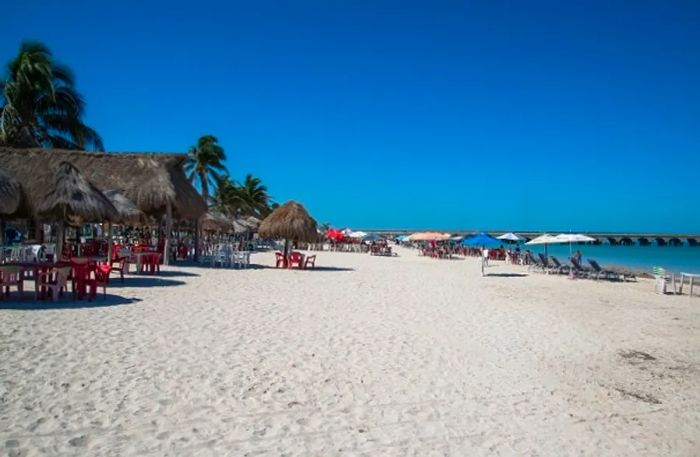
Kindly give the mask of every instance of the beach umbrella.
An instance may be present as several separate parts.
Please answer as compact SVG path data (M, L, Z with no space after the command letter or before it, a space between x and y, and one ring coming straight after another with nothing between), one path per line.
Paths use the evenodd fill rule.
M498 238L496 239L516 242L525 240L525 238L516 234L512 232L511 232L503 234L497 237Z
M327 238L334 241L342 241L345 239L345 235L340 231L336 229L331 228L327 231L326 236Z
M356 239L360 239L364 238L369 234L363 231L356 231L351 233L348 236L351 238Z
M21 199L21 189L17 180L8 172L3 169L0 169L0 245L4 244L4 236L5 226L2 216L14 213L19 207Z
M414 241L441 241L449 239L451 235L437 232L418 232L420 233L415 233L409 236L407 240Z
M129 199L120 190L107 190L103 192L118 212L118 220L115 222L124 223L136 223L143 222L145 218L145 214ZM107 237L108 253L107 251L108 262L111 262L112 258L112 223L107 221Z
M81 175L77 168L68 162L61 162L54 176L54 181L50 189L44 196L43 200L36 210L43 218L58 221L57 246L56 253L59 259L62 254L64 225L69 217L76 217L84 221L95 222L111 222L119 220L119 213L109 199L98 189Z
M284 239L285 243L284 254L287 254L290 241L296 241L312 243L318 241L317 223L302 205L294 201L290 201L276 209L262 221L258 231L259 235L263 238L272 239Z
M492 247L499 246L503 243L501 241L483 232L466 239L462 243L463 245L473 247L481 246L486 247Z
M237 235L248 233L252 230L248 224L247 224L245 219L237 218L231 218L230 221L230 228L233 233Z
M200 218L200 226L202 230L211 231L218 231L222 232L231 229L232 221L228 219L225 215L217 211L209 211Z
M385 239L385 237L381 235L374 233L368 233L370 234L366 234L363 238L364 241L377 241Z
M102 192L110 201L117 211L118 215L118 220L114 222L127 223L138 223L143 221L146 215L122 192L118 190L107 190Z
M568 233L570 234L560 234L555 237L559 243L569 243L570 251L570 256L572 252L572 243L581 242L591 242L596 241L596 239L582 234L574 234Z
M261 219L257 218L259 217L253 216L252 215L245 218L244 223L246 225L252 229L254 231L258 229L261 223Z
M459 235L454 235L449 238L450 241L461 241L466 237Z
M18 209L21 199L21 189L18 181L7 171L0 168L0 215L8 215L14 213Z
M525 243L527 245L544 245L545 252L545 256L547 256L547 245L552 244L561 243L562 241L557 240L556 236L550 235L545 233L545 234L539 236Z
M559 242L563 243L586 242L593 242L597 240L592 237L581 234L560 234L555 237Z

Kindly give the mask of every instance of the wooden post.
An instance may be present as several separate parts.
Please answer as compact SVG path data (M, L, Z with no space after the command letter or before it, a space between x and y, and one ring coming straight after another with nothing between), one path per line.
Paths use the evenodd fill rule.
M112 230L112 226L111 222L107 222L107 236L108 250L107 255L108 265L111 265L113 252L112 254L113 247Z
M194 260L196 263L199 259L199 219L195 219L194 224Z
M170 265L170 245L171 241L172 221L172 208L171 203L168 199L166 202L166 216L165 227L164 254L163 265Z
M57 230L56 251L54 255L54 261L56 262L62 260L63 241L64 235L64 225L65 223L62 219L58 224Z

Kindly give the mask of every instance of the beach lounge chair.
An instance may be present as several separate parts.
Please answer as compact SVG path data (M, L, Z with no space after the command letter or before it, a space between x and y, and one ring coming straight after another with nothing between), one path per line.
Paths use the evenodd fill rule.
M592 259L588 259L588 262L592 268L592 272L591 275L597 280L601 278L613 280L621 280L623 279L620 274L616 272L611 270L603 269L596 261Z
M277 252L275 253L276 259L276 263L275 268L286 268L287 264L287 260L283 253L281 252Z
M7 266L0 266L0 299L4 295L9 295L10 291L10 287L16 287L21 297L23 293L23 285L22 268L15 266L5 265ZM4 288L4 294L2 293Z
M571 268L577 277L588 278L592 272L589 268L583 267L577 259L573 257L570 257Z
M36 298L39 299L41 289L49 289L53 301L57 301L60 293L67 290L68 279L71 273L72 267L68 266L62 267L54 267L47 271L37 273L36 284Z
M527 254L528 262L528 271L533 270L540 270L544 272L546 267L545 266L541 261L535 258L532 254L533 253L528 252Z
M538 255L540 262L543 267L543 270L548 273L554 270L554 266L549 264L550 263L548 259L544 254L540 253L538 253Z
M315 265L316 255L313 255L309 256L305 259L304 266L305 269L311 267L311 268L315 268Z
M677 294L676 288L675 275L660 267L653 267L653 273L655 280L655 285L654 289L656 293L661 294L667 294L667 286L671 285L673 289L673 294Z
M568 274L571 268L567 265L562 264L555 256L550 256L551 266L551 268L555 271L560 274Z

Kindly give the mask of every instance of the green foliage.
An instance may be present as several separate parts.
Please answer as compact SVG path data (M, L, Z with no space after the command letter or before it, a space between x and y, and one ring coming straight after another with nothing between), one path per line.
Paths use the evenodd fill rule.
M48 147L74 149L91 149L102 150L104 146L97 132L82 122L85 104L81 96L74 88L74 78L71 71L65 66L55 62L50 51L45 45L35 42L23 42L17 56L8 63L6 78L0 82L0 144L15 147Z
M217 179L226 173L226 169L223 163L226 159L224 149L218 143L218 139L212 135L205 135L199 138L196 145L191 147L188 153L188 158L184 166L187 175L191 182L198 182L201 189L203 198L207 203L209 200L209 186L215 184Z

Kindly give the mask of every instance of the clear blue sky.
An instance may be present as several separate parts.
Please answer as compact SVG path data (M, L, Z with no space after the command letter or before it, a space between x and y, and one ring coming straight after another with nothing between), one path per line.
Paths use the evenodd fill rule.
M201 134L214 133L226 149L231 174L239 180L247 171L262 177L277 201L301 200L318 220L340 226L383 228L605 230L628 231L700 231L700 2L633 1L459 2L360 1L148 2L43 1L25 0L4 4L0 41L0 60L14 56L22 39L43 40L77 74L77 85L89 104L86 121L101 133L109 151L185 151Z

